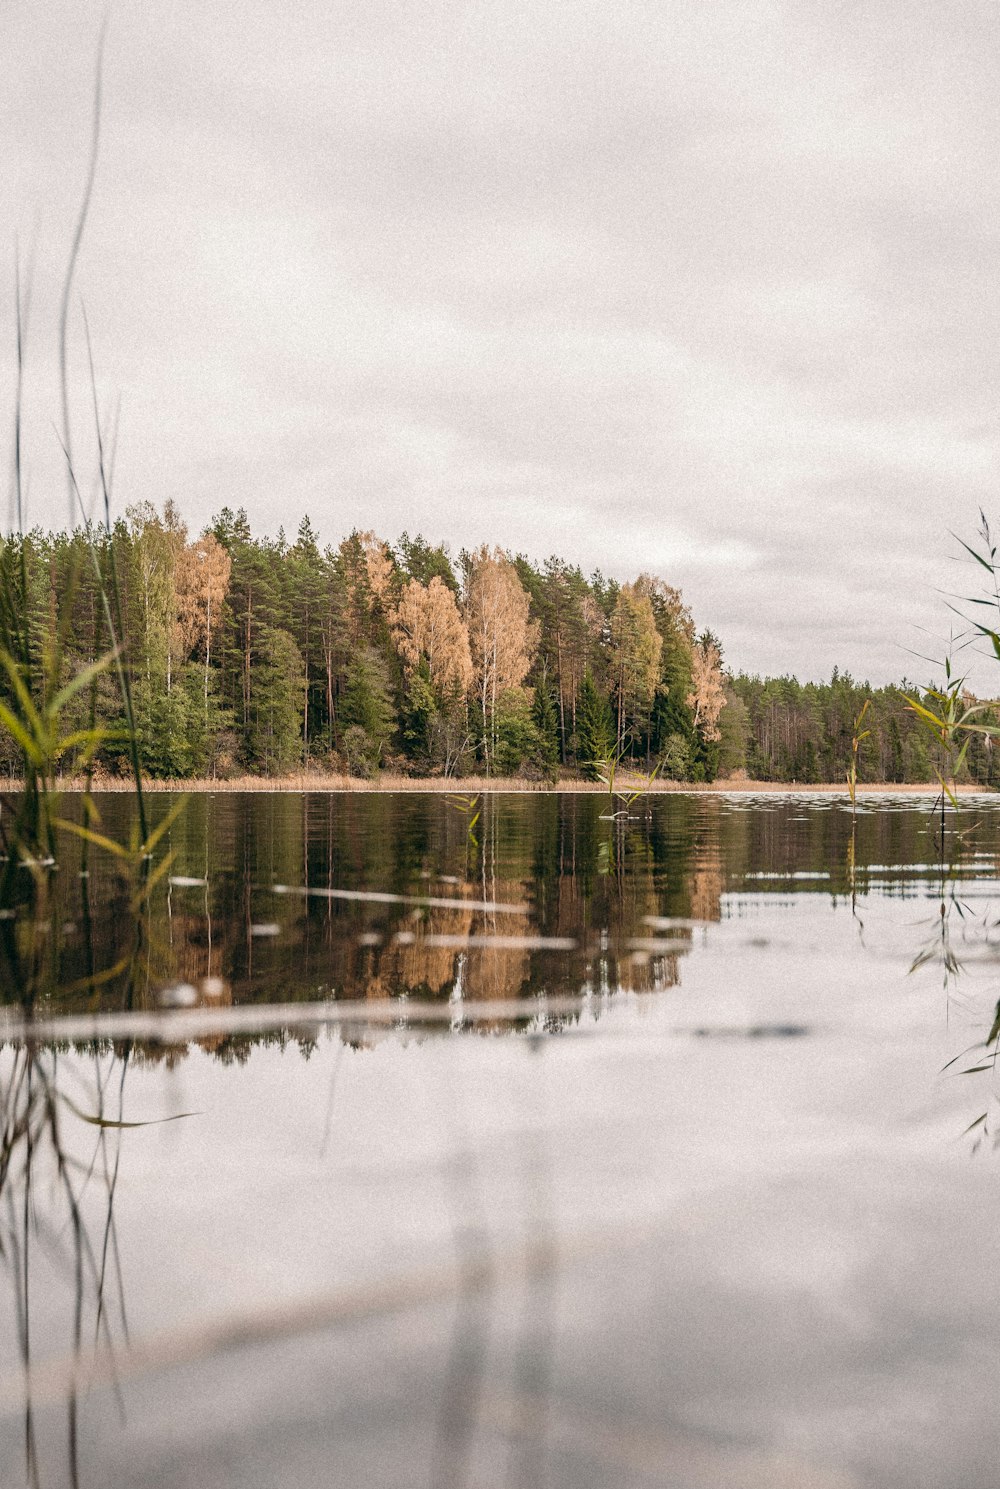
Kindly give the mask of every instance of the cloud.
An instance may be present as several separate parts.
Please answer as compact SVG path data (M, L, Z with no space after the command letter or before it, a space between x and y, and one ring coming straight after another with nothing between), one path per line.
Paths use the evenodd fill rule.
M458 546L488 540L621 575L658 567L721 637L733 664L817 676L838 664L874 678L896 676L912 628L949 625L935 589L950 586L948 528L969 532L994 490L1000 321L992 273L1000 227L995 159L1000 137L988 13L976 7L890 6L601 5L581 0L550 10L456 3L207 7L184 1L114 15L108 39L102 161L77 281L94 331L102 405L122 395L118 498L175 498L195 527L225 503L246 506L255 525L270 532L308 512L330 541L357 525L424 531ZM44 11L12 4L0 20L9 61L0 185L11 231L36 244L28 426L34 517L65 521L65 489L51 430L56 401L54 331L60 279L82 178L99 7L58 1ZM72 366L82 445L87 391L77 323ZM0 395L12 394L10 345L0 348Z

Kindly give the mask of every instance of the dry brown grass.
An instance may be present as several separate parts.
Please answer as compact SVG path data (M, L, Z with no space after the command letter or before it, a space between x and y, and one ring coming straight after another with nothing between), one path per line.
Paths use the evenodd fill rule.
M522 793L576 793L605 794L606 788L602 784L571 777L553 783L522 778L474 777L455 778L423 777L384 774L371 781L334 773L312 772L275 777L248 775L224 779L143 780L143 790L153 793L172 792L309 792L442 793L477 794L487 792ZM846 783L810 784L733 779L698 785L657 779L650 787L643 776L619 775L615 783L622 791L642 789L650 794L685 793L748 793L849 794ZM937 792L935 784L900 783L857 783L858 795L887 792L912 794ZM125 777L103 776L94 779L94 790L125 793L134 790L134 781ZM63 778L57 784L60 789L70 791L83 789L83 778ZM963 793L986 789L964 784L957 789Z

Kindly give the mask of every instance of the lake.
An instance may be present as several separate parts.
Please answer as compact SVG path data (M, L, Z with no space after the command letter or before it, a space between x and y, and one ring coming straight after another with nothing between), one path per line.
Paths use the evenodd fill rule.
M941 821L928 795L846 797L658 794L615 815L604 796L195 795L163 837L173 857L139 915L113 858L93 851L81 878L80 841L66 833L43 913L0 926L44 971L30 991L4 986L0 1062L0 1485L298 1489L323 1484L526 1489L993 1486L1000 1438L992 1396L1000 1320L1000 1188L993 1136L1000 1128L988 1038L1000 996L1000 797L967 797ZM102 833L127 839L133 807L126 796L99 797ZM156 795L149 810L161 820L173 802Z

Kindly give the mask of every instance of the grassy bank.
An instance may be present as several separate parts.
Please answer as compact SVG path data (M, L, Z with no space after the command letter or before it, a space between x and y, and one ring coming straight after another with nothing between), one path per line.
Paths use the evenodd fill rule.
M486 792L606 794L607 789L602 783L569 778L552 783L516 777L469 777L463 778L417 777L385 774L372 780L330 773L313 772L270 777L250 775L226 779L146 779L142 787L149 793L192 792L353 792L471 794ZM691 793L783 793L848 795L847 782L810 784L729 779L701 785L657 780L650 786L644 777L621 774L615 784L622 791L642 789L644 794ZM857 784L857 793L937 794L939 788L933 783L869 783ZM135 789L132 780L118 777L94 778L93 790L124 793ZM85 789L83 778L67 778L56 782L59 789L70 791ZM957 790L964 794L984 789L971 785L960 785Z

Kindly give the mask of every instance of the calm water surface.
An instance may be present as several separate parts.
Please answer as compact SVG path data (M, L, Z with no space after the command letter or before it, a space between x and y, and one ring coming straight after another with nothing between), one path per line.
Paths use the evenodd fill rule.
M96 859L84 880L70 839L56 877L52 983L25 1013L21 988L4 987L0 1081L5 1126L0 1191L0 1484L200 1486L741 1486L992 1486L1000 1436L992 1404L1000 1322L1000 1211L992 1061L980 1057L1000 996L1000 798L968 798L941 835L927 798L831 798L661 795L614 819L598 796L495 796L470 809L437 796L223 795L194 798L168 835L175 856L140 928L128 911L128 886ZM128 799L102 799L103 831L127 836Z

